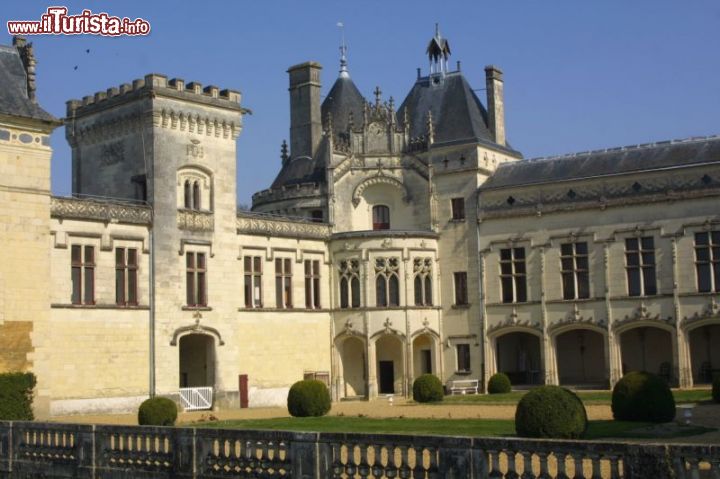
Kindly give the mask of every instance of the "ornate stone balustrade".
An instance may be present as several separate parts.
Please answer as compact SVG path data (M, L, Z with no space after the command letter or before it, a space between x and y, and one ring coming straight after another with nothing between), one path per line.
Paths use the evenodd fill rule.
M290 432L152 427L75 425L51 423L0 422L0 476L9 479L31 477L88 477L118 478L133 477L176 478L252 477L339 478L560 478L579 477L636 479L650 477L654 479L716 477L720 474L720 445L679 445L576 441L386 435L295 433Z
M183 209L179 209L177 213L177 222L178 228L193 231L214 231L214 218L213 213L204 211L199 211Z
M250 234L299 238L320 239L325 240L330 238L331 232L331 226L325 223L318 223L307 220L264 214L243 211L238 213L237 218L237 232L240 234Z
M112 222L138 224L148 225L152 223L152 216L151 209L147 206L87 199L60 197L51 197L51 216L55 218L66 219L94 220L106 222Z

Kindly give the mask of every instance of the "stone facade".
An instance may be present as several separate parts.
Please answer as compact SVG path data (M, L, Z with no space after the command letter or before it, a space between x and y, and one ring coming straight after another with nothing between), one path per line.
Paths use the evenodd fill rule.
M39 415L131 410L149 394L175 396L181 387L212 386L218 406L283 404L290 384L307 376L327 381L335 400L410 394L414 378L429 371L445 382L474 378L483 386L496 370L508 373L516 385L545 383L607 388L629 369L648 369L685 388L706 380L720 364L720 320L717 294L720 268L720 220L716 210L720 173L720 138L695 139L527 161L509 145L505 135L502 74L497 67L486 67L487 110L460 71L447 71L447 53L440 52L430 75L419 78L399 108L377 88L372 103L365 100L351 81L344 50L339 77L321 106L320 66L312 61L290 68L291 150L284 146L277 180L253 196L253 211L236 210L236 144L244 115L239 93L156 74L67 103L66 136L73 150L73 198L50 197L48 134L58 122L0 116L0 225L0 370L32 370L39 376L36 405Z

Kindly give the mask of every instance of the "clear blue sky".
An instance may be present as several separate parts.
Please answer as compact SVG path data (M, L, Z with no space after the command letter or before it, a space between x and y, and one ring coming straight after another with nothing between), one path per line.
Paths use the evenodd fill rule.
M339 33L336 22L345 22L351 76L367 99L377 84L399 104L414 83L417 66L427 71L425 48L437 21L452 47L451 65L461 59L464 73L475 88L484 88L484 65L492 63L504 69L507 131L510 142L528 158L622 145L720 133L720 1L668 0L436 1L237 1L171 2L146 0L117 2L15 2L2 4L3 45L11 42L4 26L7 20L38 19L48 5L65 4L73 14L85 8L131 18L142 17L151 23L152 33L146 38L106 38L90 36L33 36L38 63L38 94L41 105L58 117L64 116L66 99L77 98L155 72L242 91L244 105L252 109L238 142L238 201L249 204L252 193L270 185L280 166L280 142L288 136L289 118L286 67L309 59L323 63L323 92L327 91L337 76ZM70 152L61 129L53 136L53 191L57 194L70 194Z

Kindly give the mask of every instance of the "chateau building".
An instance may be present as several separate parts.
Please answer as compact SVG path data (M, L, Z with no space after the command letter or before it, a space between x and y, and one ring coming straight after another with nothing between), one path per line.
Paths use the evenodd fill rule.
M343 45L339 74L322 102L321 65L309 61L289 68L290 137L281 150L280 172L270 187L253 195L252 211L237 210L236 145L245 113L239 92L155 74L67 103L67 115L61 124L35 103L35 60L31 45L18 38L0 51L0 371L33 370L38 378L36 406L39 415L131 410L150 394L176 396L180 388L212 387L218 407L283 404L290 384L306 376L326 380L334 400L410 394L414 377L431 372L444 381L477 380L481 390L494 372L507 372L516 388L542 383L608 389L628 370L651 370L680 388L705 383L720 366L720 214L720 137L696 138L528 160L508 142L505 131L502 71L486 66L484 104L459 69L449 70L450 43L436 31L427 48L430 71L418 77L399 107L377 87L368 101L352 80ZM72 150L72 197L51 196L49 133L63 123Z

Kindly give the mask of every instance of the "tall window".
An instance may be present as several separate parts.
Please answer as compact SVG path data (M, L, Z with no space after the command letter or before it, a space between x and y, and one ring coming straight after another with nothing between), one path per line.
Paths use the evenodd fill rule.
M116 248L115 253L116 305L126 306L138 304L138 262L137 249L133 248Z
M389 207L382 205L377 205L372 208L373 218L373 230L385 230L390 229L390 211Z
M502 299L503 303L523 302L527 301L526 269L525 256L525 250L522 246L518 248L513 248L501 249L500 254L500 263L502 294Z
M198 181L185 180L184 185L184 206L186 209L201 210L201 189L200 185Z
M464 198L451 198L452 218L454 220L465 220L465 202Z
M276 258L275 261L276 283L276 308L292 308L292 260L289 258Z
M207 271L206 258L206 254L199 252L186 252L186 280L187 306L200 307L207 306L207 280L206 275Z
M416 306L432 306L433 302L432 295L432 258L415 258L413 262L414 284L414 297Z
M639 238L626 238L626 265L629 296L638 296L653 295L657 294L655 256L654 241L654 237L643 237Z
M716 292L720 291L720 231L714 231L710 232L695 233L695 252L698 292Z
M305 280L305 304L307 309L316 309L320 308L320 260L304 260Z
M468 305L467 272L455 272L454 275L455 302L455 305Z
M470 345L466 343L456 345L457 361L457 372L470 372Z
M353 308L360 307L361 301L359 274L359 259L353 259L351 260L345 260L340 262L339 272L340 278L340 308Z
M589 277L588 248L586 242L578 242L561 244L561 270L563 289L563 299L574 299L589 298Z
M399 280L398 276L399 266L399 259L395 257L389 258L375 258L376 287L376 306L381 307L388 307L399 306Z
M248 308L262 308L262 256L244 256L244 284L245 306Z
M90 305L94 304L94 277L95 263L94 246L82 245L71 245L71 270L72 292L72 304L81 304Z

